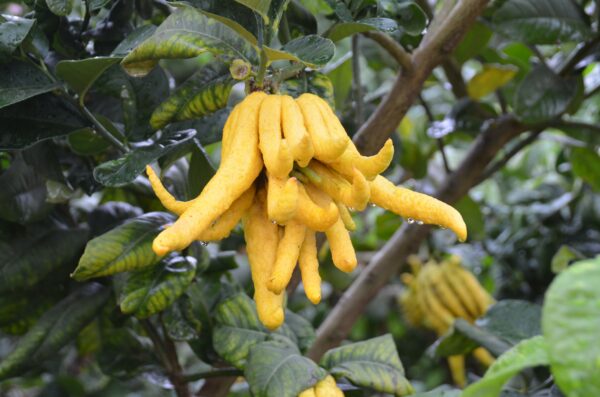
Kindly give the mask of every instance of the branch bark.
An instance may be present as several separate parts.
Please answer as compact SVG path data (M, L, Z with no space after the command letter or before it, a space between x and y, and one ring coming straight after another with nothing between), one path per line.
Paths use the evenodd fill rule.
M404 224L391 238L373 258L367 267L345 293L317 331L317 337L307 355L316 361L329 349L338 345L346 337L354 323L378 292L404 264L407 256L419 247L427 236L432 227L419 226ZM480 175L502 147L512 139L528 129L510 116L503 116L493 123L477 137L461 164L446 180L444 184L438 189L435 196L441 200L451 204L456 202L480 181Z
M489 0L463 0L452 8L445 20L436 20L436 28L428 31L419 47L412 56L413 73L400 72L391 90L375 111L355 135L355 143L364 154L373 154L382 147L385 142L393 132L417 97L425 81L435 67L441 64L444 59L451 53L467 31L483 11Z

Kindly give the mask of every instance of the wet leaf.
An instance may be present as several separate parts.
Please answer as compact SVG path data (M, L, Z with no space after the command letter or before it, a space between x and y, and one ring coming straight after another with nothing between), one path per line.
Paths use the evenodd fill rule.
M58 87L42 71L28 63L17 61L4 64L0 64L0 108L2 108L27 99L31 97L51 91Z
M121 58L115 57L97 57L78 60L66 60L59 62L56 66L56 75L61 79L69 84L69 85L80 97L85 96L88 90L97 78L112 65L120 61Z
M351 22L344 22L336 24L328 31L327 37L334 42L336 42L354 34L375 30L387 33L391 33L398 30L398 25L395 20L388 18L367 18Z
M15 16L5 15L0 15L0 61L9 58L11 54L15 51L28 36L36 20L23 18Z

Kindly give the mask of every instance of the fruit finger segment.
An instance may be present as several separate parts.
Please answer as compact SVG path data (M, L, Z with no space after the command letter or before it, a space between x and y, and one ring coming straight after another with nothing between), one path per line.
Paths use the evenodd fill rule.
M298 206L299 188L299 184L297 179L293 177L288 179L282 179L278 178L273 175L269 175L268 181L267 204L267 208L269 219L281 225L284 225L295 216Z
M382 176L378 176L371 182L371 201L375 204L383 208L391 211L405 218L420 221L427 224L437 225L453 230L461 241L466 240L467 234L466 226L462 217L457 210L445 203L430 196L397 186Z
M483 365L486 367L492 366L491 365L495 362L495 358L491 355L489 351L482 347L477 347L472 353L475 358Z
M464 388L466 384L465 363L464 356L460 355L457 355L448 357L448 362L452 378L455 384L460 388Z
M357 264L357 258L350 237L349 233L346 229L342 220L338 219L334 225L325 232L328 240L334 265L340 270L344 272L352 272L355 268Z
M259 145L263 158L265 166L269 173L279 178L284 178L291 172L293 165L293 157L286 142L282 139L281 120L281 96L277 95L269 95L262 102L260 107L259 126Z
M299 266L306 296L314 304L318 304L321 299L321 278L319 274L319 265L317 255L316 232L307 228L304 241L301 248L299 256Z
M197 240L206 242L211 241L219 241L229 236L231 232L240 221L245 213L251 206L255 195L255 187L253 185L236 200L232 204L230 208L226 211L206 229L199 234L196 238Z
M441 273L444 278L445 282L469 313L471 317L475 318L479 317L479 313L480 311L477 304L468 292L464 287L456 268L447 263L441 264Z
M329 375L321 381L317 382L314 388L316 397L343 397L344 395L337 385L334 378L330 375Z
M268 290L266 286L276 259L276 254L279 241L279 227L268 220L263 200L259 197L250 209L244 219L244 232L247 245L247 252L255 291L254 296L260 321L269 329L276 329L284 322L283 299L283 294L275 294Z
M336 204L338 208L339 215L343 222L347 230L352 231L356 230L356 224L353 219L351 214L347 207L343 204L342 203L336 202Z
M278 294L282 293L289 282L299 257L301 247L305 237L306 230L306 226L292 219L284 228L284 234L279 243L277 250L276 257L270 278L268 281L267 288L274 293Z
M446 283L442 274L441 268L436 264L428 264L426 268L430 269L423 275L426 279L425 282L431 291L451 314L456 318L463 318L472 323L475 319L467 310L456 296L453 291Z
M155 194L164 207L168 210L178 215L180 215L192 205L193 201L189 201L185 202L176 200L174 196L166 189L150 165L146 165L146 170L151 186Z
M316 397L315 390L314 392L314 388L311 387L301 392L298 396L299 397Z
M311 99L307 94L303 94L296 100L303 114L305 124L310 136L314 150L314 157L325 162L330 162L335 160L341 156L349 142L349 138L341 139L336 135L332 135L326 125L319 108Z
M291 153L293 157L301 167L305 167L314 156L314 148L309 134L305 126L304 119L300 108L294 99L290 96L285 95L281 97L281 116L283 135L288 142Z
M311 197L306 190L310 186L299 185L298 194L298 205L295 217L298 222L305 225L311 229L318 231L325 231L331 227L339 218L338 208L329 197L324 194L320 194L313 192ZM312 199L315 198L318 202Z
M328 164L334 169L346 177L351 177L354 166L370 181L383 172L388 168L392 160L394 153L393 143L391 139L388 139L381 150L377 154L367 157L360 154L352 142L347 147L343 154L335 161Z
M357 169L353 170L353 183L349 182L341 175L318 161L311 161L309 166L300 170L312 183L336 201L338 201L351 208L359 210L363 210L366 206L371 196L371 187L369 183Z
M217 218L228 209L239 196L250 187L263 168L262 158L258 148L258 112L260 105L267 94L256 92L249 95L240 105L238 123L230 129L235 139L231 139L231 146L222 150L229 151L229 155L223 158L220 166L216 173L193 203L179 218L173 225L160 233L153 241L153 250L157 255L162 256L171 251L185 248L204 230Z

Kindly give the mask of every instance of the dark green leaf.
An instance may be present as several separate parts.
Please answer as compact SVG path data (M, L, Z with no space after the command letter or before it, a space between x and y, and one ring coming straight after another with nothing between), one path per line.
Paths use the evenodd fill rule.
M379 14L387 16L396 20L400 30L405 32L410 35L416 36L422 34L427 25L427 16L424 11L420 8L418 4L413 1L378 0L378 5L380 10Z
M98 112L115 122L120 122L124 124L124 133L130 141L140 141L148 139L155 131L150 125L149 120L155 108L169 96L169 83L166 75L162 68L156 68L143 78L135 78L130 76L118 65L114 65L101 75L93 86L92 93L106 96L117 104L118 110L115 114L105 113L101 108Z
M133 314L139 318L146 318L167 308L181 296L194 278L196 271L196 259L192 257L174 256L162 260L159 264L127 275L119 299L119 304L122 312L126 314Z
M56 353L59 349L72 340L79 332L96 314L110 295L109 290L97 284L88 284L74 292L43 315L36 324L25 336L21 338L15 348L0 364L0 380L20 374L25 370L33 367Z
M301 351L306 351L313 343L316 337L314 329L310 322L301 316L290 311L291 310L286 310L285 315L285 326L289 327L289 330L293 333L296 344Z
M172 305L165 310L162 317L162 320L165 325L168 334L171 339L177 341L188 341L196 339L200 336L203 329L203 326L201 316L197 315L195 308L189 296L184 294Z
M517 116L521 121L532 124L542 122L553 119L566 111L577 95L578 89L578 82L576 78L564 78L557 75L545 66L541 65L531 71L520 84L517 90L514 101L514 109Z
M573 0L547 0L543 1L531 0L508 0L493 14L493 26L500 33L512 39L530 44L557 44L567 41L579 42L587 38L590 33L590 29L585 20L584 13Z
M86 127L87 122L80 114L78 110L72 105L51 94L42 94L4 108L0 110L0 125L2 125L2 134L0 134L0 149L19 149L33 144L39 141L68 134L73 131Z
M291 38L317 33L317 21L314 15L304 7L297 1L292 0L288 5L285 13ZM280 30L280 42L285 43L282 33Z
M310 67L317 67L325 65L333 58L335 50L335 46L332 41L317 35L308 35L293 40L287 43L283 46L281 51L267 50L267 55L271 61L278 60L289 60L301 62Z
M151 126L155 129L159 129L163 127L172 120L179 121L193 119L205 116L218 110L226 106L232 86L236 82L232 78L226 65L222 64L211 64L199 70L184 83L165 101L154 111L150 120Z
M65 268L73 265L87 240L87 231L80 229L38 229L37 231L24 235L17 235L13 240L5 241L0 241L0 293L19 291L34 286L49 274L62 270L66 273Z
M395 344L390 334L360 342L343 346L327 351L319 363L337 378L342 377L347 379L357 386L367 387L380 392L393 394L399 396L413 393L413 388L405 377L403 367L398 356Z
M190 143L196 132L195 130L187 130L164 135L156 142L149 146L135 149L118 159L109 161L98 166L94 169L94 178L105 186L122 186L132 182L137 176L141 174L147 165L170 152Z
M193 129L197 131L195 138L197 140L203 145L208 145L220 141L222 138L222 131L226 121L232 109L227 107L199 119L179 122L173 122L163 129L167 134L173 131L180 131L186 129Z
M244 5L249 8L261 15L263 19L265 24L268 25L272 23L269 17L269 11L271 4L272 0L234 0L239 3Z
M71 88L81 97L85 95L87 91L98 77L111 66L119 61L122 58L112 57L97 57L80 60L66 60L59 62L56 66L56 76L68 83Z
M562 245L554 255L551 262L551 268L553 273L559 273L567 269L571 262L577 260L585 259L585 256L573 248L566 245Z
M26 62L15 61L5 64L0 64L0 108L16 103L37 95L45 93L57 88L57 85L52 82L48 76L39 69Z
M144 41L153 35L156 30L156 25L142 25L136 29L131 33L122 41L119 44L113 51L110 56L117 57L124 57L128 54L136 47Z
M455 208L460 212L469 228L469 236L476 238L483 237L485 232L485 223L483 214L478 203L475 202L472 198L467 195L456 203Z
M191 58L206 52L210 52L231 59L239 58L250 62L256 58L256 53L253 47L235 31L221 22L208 17L194 8L183 6L172 14L161 24L153 35L138 46L122 61L123 65L130 74L138 76L146 75L156 64L159 59Z
M588 148L579 148L577 147L572 149L570 159L573 173L585 181L596 191L600 191L600 156L595 151Z
M518 300L502 300L491 306L484 316L477 320L476 324L480 327L508 342L513 345L521 341L541 334L541 306L530 302Z
M320 368L311 360L302 356L296 347L279 341L269 341L258 344L251 349L244 375L248 382L253 396L258 397L295 397L304 390L315 385L320 380L325 378L327 372Z
M90 128L84 128L68 135L68 141L69 145L74 152L80 155L95 155L103 152L111 146L111 143L100 135Z
M328 32L327 37L334 42L336 42L344 38L355 34L373 30L377 30L382 32L389 33L396 31L398 28L397 22L392 19L388 18L367 18L351 22L344 22L334 25Z
M298 77L292 79L288 79L281 83L279 90L281 94L289 95L295 98L306 92L312 93L326 100L333 107L335 107L334 98L334 88L332 82L325 74L315 71L302 72Z
M15 16L4 15L0 15L0 62L10 57L12 54L21 44L27 37L35 23L35 20L23 18Z
M135 218L89 241L76 269L71 276L76 280L81 281L91 278L105 276L121 272L145 268L156 264L160 259L154 252L151 246L154 239L166 224L173 221L173 217L165 213L153 212Z
M117 226L128 219L141 216L143 212L140 208L124 202L109 202L95 208L88 216L88 224L90 228L91 235L94 237L106 232Z
M72 10L73 6L73 0L46 0L46 3L51 12L59 16L66 16L70 14Z
M500 355L509 349L511 345L500 338L490 331L471 324L465 320L460 318L455 320L454 325L448 334L444 335L440 342L435 347L435 354L442 357L460 354L465 354L470 353L473 349L479 345L485 348L495 355Z
M499 395L503 385L511 378L525 368L533 367L543 365L547 365L549 361L547 350L547 343L541 335L536 337L522 341L497 359L487 371L484 377L476 383L472 384L465 389L461 397L496 397Z
M598 331L600 327L600 291L598 287L600 280L600 256L593 259L578 262L557 276L547 291L543 309L542 322L543 334L546 339L551 368L557 384L564 393L571 397L585 397L598 395L600 391L600 377L598 377L598 368L600 353L600 345L598 341Z
M492 36L492 32L488 26L480 22L476 22L458 45L454 51L454 56L458 62L463 63L477 55L486 47L489 41Z
M427 392L417 393L411 396L414 397L460 397L462 391L458 389L454 389L448 386L441 386L433 390Z
M210 159L203 146L197 142L195 138L189 165L188 180L189 192L192 197L197 197L205 186L215 173L215 168L211 163Z

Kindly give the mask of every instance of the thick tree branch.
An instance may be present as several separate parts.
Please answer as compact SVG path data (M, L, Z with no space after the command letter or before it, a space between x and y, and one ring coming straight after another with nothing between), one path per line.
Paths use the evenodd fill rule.
M417 226L404 224L391 238L372 259L370 263L357 279L343 295L340 300L317 331L317 338L307 355L315 360L319 359L325 351L339 344L348 334L352 326L368 304L376 296L378 292L404 264L407 256L419 247L430 231L431 227ZM503 116L492 124L477 137L461 164L446 180L444 184L437 190L436 197L448 203L455 203L479 182L481 174L497 153L507 142L527 129L510 116Z
M374 154L385 142L393 132L404 116L420 92L423 84L434 68L439 65L453 50L487 5L489 0L463 0L453 7L445 20L436 20L438 23L435 29L430 29L423 39L422 43L412 56L413 72L407 73L400 72L391 90L372 115L356 134L354 141L364 154Z

